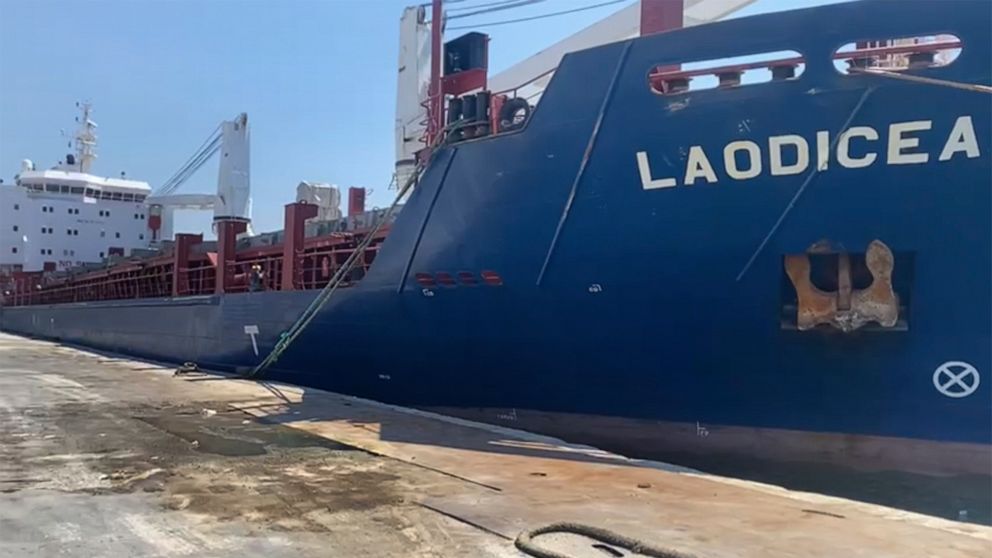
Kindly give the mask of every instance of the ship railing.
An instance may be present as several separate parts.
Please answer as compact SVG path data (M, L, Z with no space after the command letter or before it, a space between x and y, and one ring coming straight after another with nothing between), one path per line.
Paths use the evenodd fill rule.
M537 75L515 86L499 91L492 92L493 97L500 96L505 96L508 98L515 98L519 96L520 90L534 84L542 79L551 76L559 68L556 66ZM539 96L544 92L544 88L541 88L540 90L525 97L528 101Z
M429 94L421 103L427 117L419 122L425 131L419 140L426 145L417 155L422 158L428 157L436 148L445 143L467 139L488 136L499 133L501 125L500 114L504 104L511 99L523 97L532 108L536 104L545 90L545 86L538 86L536 91L521 97L520 91L551 75L557 70L556 66L512 87L493 92L476 89L455 97L462 98L471 98L478 94L488 94L488 114L482 116L476 115L470 119L460 116L455 120L451 120L449 99L446 93ZM439 104L443 126L438 130L433 129L434 121L431 117L432 106L439 96L441 99Z
M297 257L301 260L293 286L293 290L306 290L322 288L354 251L362 237L363 232L335 232L328 235L308 238ZM235 272L226 292L246 292L252 290L252 279L253 267L257 265L261 274L261 289L266 290L281 290L283 269L286 264L283 260L282 246L266 246L243 252L239 252L235 264ZM345 287L352 285L365 276L385 236L384 230L365 251L352 276L340 286Z
M832 57L839 72L846 73L876 69L892 71L901 71L945 65L951 62L962 47L962 42L956 38L922 42L925 38L919 38L877 42L887 45L866 47L852 43L853 48L842 47L833 53ZM653 91L662 94L679 94L689 92L692 78L717 78L720 88L741 85L741 76L749 70L770 70L772 81L796 78L795 70L805 65L807 61L804 56L796 55L779 58L713 65L698 62L699 67L684 70L679 66L665 65L657 67L649 73L648 79ZM935 55L946 52L951 54L950 60L938 61Z
M190 261L189 267L178 270L184 274L184 280L177 283L178 289L177 296L193 296L211 294L215 293L216 281L216 261L212 260L209 254L204 254L203 257Z
M317 249L305 254L302 269L302 288L307 289L320 289L327 285L336 272L347 260L357 247L357 241L355 244L343 249ZM364 250L358 262L353 268L346 279L339 285L343 287L353 286L367 274L376 256L381 245L381 239L377 239Z
M194 252L185 267L177 269L171 255L143 261L134 261L95 271L48 280L47 284L15 283L1 293L5 305L12 306L153 298L214 294L216 286L217 252ZM299 277L293 289L321 289L359 245L364 232L337 232L329 235L307 238L300 255ZM262 285L265 290L281 290L281 280L284 263L281 244L239 251L234 262L234 272L225 292L245 292L251 289L252 266L259 265L262 271ZM364 251L353 272L342 286L353 286L367 274L388 231L384 227ZM182 274L179 281L173 279L176 273Z
M332 244L309 246L300 253L301 262L294 288L305 290L319 289L326 285L333 275L355 250L358 239L344 243L337 242ZM249 290L251 285L250 276L252 266L258 265L262 274L262 285L265 290L280 290L282 273L284 264L280 255L259 256L251 258L239 259L238 264L242 270L236 277L234 285L229 291L242 292ZM378 251L382 240L377 240L367 248L352 273L341 286L346 287L353 285L366 275Z
M129 266L124 269L101 273L93 276L63 279L58 282L18 294L25 305L52 304L106 300L115 300L167 296L171 288L171 270L167 270L162 266Z

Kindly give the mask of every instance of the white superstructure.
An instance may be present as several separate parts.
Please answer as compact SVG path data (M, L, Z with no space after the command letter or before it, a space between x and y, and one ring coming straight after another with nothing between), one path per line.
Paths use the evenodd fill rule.
M146 200L151 190L147 182L119 178L110 178L93 175L89 171L96 154L96 123L91 120L91 106L83 102L79 129L75 137L76 152L51 169L37 170L31 161L25 160L13 182L0 182L0 275L18 271L28 272L64 269L85 263L98 262L111 254L129 255L133 249L147 247L150 240Z

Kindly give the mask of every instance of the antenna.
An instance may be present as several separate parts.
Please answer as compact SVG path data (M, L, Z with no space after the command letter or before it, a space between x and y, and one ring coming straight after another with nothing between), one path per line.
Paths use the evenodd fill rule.
M81 172L88 172L93 160L97 158L95 150L97 143L97 137L95 133L97 125L90 117L92 110L92 105L88 100L81 103L77 101L76 106L80 108L82 114L82 118L77 117L76 120L80 125L75 136L77 156L78 164Z

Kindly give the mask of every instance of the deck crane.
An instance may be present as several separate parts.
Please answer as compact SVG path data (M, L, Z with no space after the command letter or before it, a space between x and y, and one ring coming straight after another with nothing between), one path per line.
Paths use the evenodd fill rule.
M149 205L149 225L154 243L173 239L174 212L181 209L204 210L213 210L215 226L221 222L250 223L251 217L249 133L247 114L242 112L234 120L221 122L188 160L145 200ZM216 194L174 194L182 185L219 151L220 159Z

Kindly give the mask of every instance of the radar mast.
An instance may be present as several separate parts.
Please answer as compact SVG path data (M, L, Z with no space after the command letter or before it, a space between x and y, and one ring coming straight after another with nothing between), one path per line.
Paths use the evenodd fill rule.
M88 173L92 163L97 157L95 150L97 143L97 137L95 133L97 125L90 117L92 110L92 104L88 101L75 104L81 111L82 115L79 121L80 124L75 136L77 158L77 162L80 172Z

